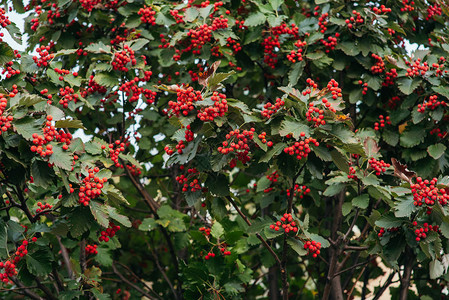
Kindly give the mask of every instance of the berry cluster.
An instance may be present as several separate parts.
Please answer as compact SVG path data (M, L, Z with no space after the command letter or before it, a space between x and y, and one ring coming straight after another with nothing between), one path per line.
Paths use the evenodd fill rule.
M169 101L168 103L170 112L169 117L173 115L178 116L182 115L187 116L189 112L194 109L193 103L199 101L203 101L202 96L200 91L195 91L192 86L185 89L181 88L176 89L177 95L177 101Z
M280 38L276 37L269 36L263 40L262 45L264 48L264 61L267 65L273 69L274 69L276 64L278 60L277 57L279 56L275 53L275 49L280 49L281 45L280 44L279 39Z
M327 41L325 39L321 39L320 41L326 48L325 52L328 53L332 50L334 50L337 45L337 39L340 35L341 34L337 32L336 34L335 32L335 37L331 36L328 36Z
M238 159L244 163L248 162L249 160L248 154L250 149L248 142L253 139L255 129L251 128L250 130L245 130L241 131L238 129L230 131L226 136L227 140L222 142L222 147L218 147L218 151L223 154L236 153L238 157Z
M326 123L324 119L324 110L314 106L314 103L309 103L309 108L307 112L306 113L306 117L307 121L312 122L314 122L316 127L327 124ZM331 104L327 98L322 98L322 103L333 112L337 111L331 106Z
M9 282L9 278L13 276L16 276L18 273L16 269L17 264L18 264L28 252L27 247L29 243L27 240L23 240L21 245L17 248L16 252L9 257L5 262L0 262L0 270L3 269L5 270L0 274L0 281L6 284L7 283ZM32 237L32 242L34 242L38 239L36 237Z
M321 244L320 242L312 241L306 241L308 242L304 243L304 249L308 251L308 254L310 254L315 258L320 254Z
M431 136L432 135L436 135L435 134L441 139L442 139L447 136L447 131L443 131L443 133L440 128L434 128L429 132Z
M355 168L351 166L349 169L349 175L347 177L349 178L347 179L358 180L358 177L354 174L356 174L356 170Z
M282 227L282 230L283 228L285 233L293 232L296 233L298 232L298 228L296 223L293 219L292 215L287 213L286 213L281 217L280 221L278 221L274 224L270 224L270 229L277 231L279 231Z
M230 37L227 39L227 43L226 46L230 48L232 47L234 54L242 50L241 44L239 43L235 40Z
M430 20L431 19L435 20L435 16L440 16L442 15L442 11L441 6L437 3L433 4L435 5L429 5L427 9L427 15L426 20Z
M325 19L327 19L329 15L328 13L325 13L321 15L318 20L318 25L320 29L320 32L324 34L327 29L328 21Z
M95 244L91 245L87 245L85 248L85 251L87 255L94 255L98 254L97 247L97 245Z
M368 83L364 83L361 79L360 81L359 79L358 84L362 86L362 95L366 95L366 94L368 90Z
M3 74L2 75L6 73L6 75L5 75L7 79L11 78L13 76L17 75L21 73L20 70L17 70L13 69L13 61L5 63L4 68L1 74Z
M369 166L372 169L377 173L374 173L378 176L386 171L386 168L389 168L391 164L387 163L386 163L382 160L378 161L378 160L374 158L371 158L368 160Z
M266 138L266 132L262 132L262 133L258 135L259 140L260 139L263 144L267 144L268 147L272 147L273 146L273 142L271 141L267 141Z
M294 46L295 46L299 49L295 50L291 50L290 54L287 54L287 59L293 63L295 63L303 60L302 54L304 50L304 47L308 44L306 43L308 42L299 40L295 42Z
M384 72L385 68L385 64L382 58L382 57L379 56L373 53L372 53L371 57L375 59L376 60L375 64L371 67L371 72L374 74L380 74Z
M36 213L39 213L46 210L47 209L52 209L53 206L47 203L43 204L42 202L37 202L37 206L40 207L36 209Z
M213 121L215 118L223 116L228 110L228 106L226 98L226 95L217 92L213 92L213 95L211 96L211 100L214 101L214 105L203 108L201 108L197 115L197 116L200 120L205 122L209 121Z
M48 115L46 119L45 127L43 129L44 136L36 134L38 133L33 133L32 136L33 140L33 144L35 144L29 149L33 152L35 152L38 154L42 157L45 157L50 155L54 153L52 150L53 146L51 145L47 145L50 141L52 141L57 134L57 132L55 128L52 124L51 122L53 118L51 115ZM46 146L44 149L45 144Z
M125 44L124 46L124 50L123 50L119 52L115 53L114 58L111 64L114 70L118 70L120 71L127 72L129 71L128 67L126 67L129 62L133 66L135 66L137 62L134 55L134 50L132 50L129 46Z
M115 142L108 145L109 149L109 154L111 159L114 163L117 168L123 168L123 166L119 161L119 157L120 153L125 151L125 143L120 141L121 140L116 140Z
M355 16L352 16L348 19L345 20L345 22L347 25L350 30L358 24L362 24L364 21L364 19L362 18L360 13L354 10L353 9L352 14Z
M201 227L200 226L199 231L203 233L203 235L208 236L210 235L211 229L206 227Z
M299 184L295 184L293 191L293 197L296 197L298 194L300 199L303 199L305 195L309 194L311 191L309 187L308 189L305 185L301 186ZM290 189L286 189L287 197L289 197L291 196Z
M391 125L390 117L388 116L384 117L383 115L379 115L379 122L375 122L374 125L374 130L379 131L380 128L384 128L385 126L385 124L390 125Z
M308 155L311 151L310 145L320 146L316 139L312 138L306 138L306 139L299 141L294 142L291 146L285 147L284 152L290 155L296 155L297 160L301 160L303 158L308 156ZM305 133L301 131L301 138L305 137Z
M428 206L433 206L437 200L442 206L447 205L449 199L449 195L446 191L446 189L441 188L440 190L437 186L437 179L433 178L431 181L427 180L423 180L421 177L417 177L416 183L411 185L411 189L414 199L414 205L419 207L425 204Z
M91 12L93 8L101 3L101 0L79 0L80 3L83 8L84 9L89 12Z
M1 114L0 121L0 125L1 129L0 134L0 136L2 132L6 132L12 125L11 126L11 121L13 121L13 117L9 115L4 115L4 113L6 109L8 101L5 95L4 94L0 94L0 116Z
M141 7L137 14L141 16L140 19L142 23L146 23L152 25L152 26L156 25L156 20L155 16L156 12L152 8L145 5L144 6L142 9Z
M400 8L401 12L413 11L414 9L415 2L412 0L402 0L403 7Z
M54 58L54 54L50 54L49 52L51 47L48 45L46 46L42 45L36 49L36 52L40 55L38 56L33 56L33 59L37 66L40 67L47 67L49 63L50 60Z
M381 227L383 228L380 228L378 235L378 237L383 237L385 233L385 228ZM393 227L386 230L389 232L395 232L399 231L399 227Z
M434 226L427 224L429 223L424 223L422 227L419 227L417 221L414 221L413 224L414 228L415 226L416 228L414 231L414 232L416 236L416 241L418 242L427 237L427 233L430 231L434 231L438 233L440 230L438 225L434 225Z
M183 175L180 175L176 177L176 181L181 185L182 185L182 191L185 192L189 191L191 192L195 192L201 190L201 184L199 180L199 174L196 168L190 168L189 167L187 176ZM185 168L182 166L181 171Z
M311 78L307 78L306 83L313 89L317 89L318 87L318 86ZM308 88L304 91L303 91L302 95L305 96L309 94L311 94L312 90L309 88Z
M398 75L397 70L394 68L387 72L386 73L386 77L384 81L383 83L382 81L382 86L386 86L385 87L389 86L394 85L394 82Z
M177 24L184 23L184 16L179 14L179 11L175 9L176 10L170 10L170 14L172 15L175 20Z
M398 96L393 96L392 98L388 100L387 104L390 109L395 109L399 104L401 100L402 99Z
M406 71L406 76L415 77L421 75L425 75L425 74L429 69L428 63L426 62L424 62L421 66L421 60L419 57L417 60L413 62L413 64L407 61L405 62L407 66L409 66Z
M95 167L92 169L88 169L88 174L81 182L78 195L79 199L79 203L85 206L88 206L90 201L100 196L102 192L103 184L108 179L106 178L101 179L94 174L99 172L99 167Z
M6 14L6 10L4 8L0 8L0 26L4 28L11 24L11 22Z
M114 237L116 233L116 232L120 230L120 226L116 225L112 222L110 220L109 225L109 226L105 231L101 231L99 239L100 242L105 241L103 242L108 242L110 238Z
M262 107L264 108L261 112L262 116L269 119L272 115L276 113L285 103L281 98L276 98L276 101L274 105L270 102L268 102Z
M375 14L380 14L389 13L391 12L391 8L388 8L384 6L386 5L382 5L379 7L373 7L372 10Z
M75 93L73 88L67 86L64 88L60 88L59 95L62 98L59 100L59 104L60 104L65 108L67 108L70 101L73 101L75 104L78 100L79 95Z
M226 18L222 15L218 16L220 17L214 17L212 21L211 30L214 31L215 31L219 29L223 29L228 28L228 19Z
M438 101L438 95L431 95L428 100L423 102L422 104L418 104L418 108L417 111L423 113L424 113L426 109L433 110L440 106L445 107L447 106L447 103L443 101Z

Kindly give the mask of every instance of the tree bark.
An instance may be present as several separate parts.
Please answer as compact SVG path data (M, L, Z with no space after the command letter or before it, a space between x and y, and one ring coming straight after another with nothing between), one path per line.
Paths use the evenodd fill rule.
M415 260L415 256L411 250L411 249L407 247L406 252L405 250L406 260L404 266L404 272L401 280L400 293L399 300L406 300L408 297L408 293L410 285L411 277L412 272Z

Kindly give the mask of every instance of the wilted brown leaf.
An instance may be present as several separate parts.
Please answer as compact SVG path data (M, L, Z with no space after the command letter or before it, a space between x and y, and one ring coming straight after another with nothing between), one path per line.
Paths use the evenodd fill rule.
M207 86L208 79L214 74L221 62L220 60L215 62L208 68L208 69L206 72L202 73L200 71L199 76L198 83L204 86Z
M404 165L402 164L394 158L392 158L391 161L394 168L394 175L405 181L409 182L411 185L412 183L411 179L416 176L416 173L407 169L407 165Z

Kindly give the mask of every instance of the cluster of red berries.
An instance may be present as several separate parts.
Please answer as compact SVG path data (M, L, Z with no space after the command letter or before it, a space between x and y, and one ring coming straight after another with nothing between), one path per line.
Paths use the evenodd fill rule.
M382 86L386 86L385 87L389 86L394 85L394 82L398 75L397 70L394 68L387 72L386 73L386 77L384 81L383 83L382 81Z
M428 100L423 102L422 104L418 104L418 108L417 111L423 113L424 113L426 109L433 110L440 106L445 107L447 106L447 103L443 101L438 101L438 95L431 95Z
M80 3L83 8L84 9L89 12L91 12L93 8L101 3L101 0L79 0Z
M11 121L13 121L13 116L9 115L3 115L6 109L8 101L5 95L4 94L0 94L0 116L1 114L0 121L0 125L1 129L0 134L3 132L6 132L12 125L11 126Z
M327 124L326 123L324 119L324 110L314 106L314 103L309 103L309 108L305 115L308 122L314 122L316 127ZM332 111L334 112L336 111L331 105L327 98L322 98L322 103Z
M331 93L333 99L335 100L339 97L342 97L342 91L340 87L339 89L339 85L338 82L333 79L332 79L328 82L327 87ZM323 101L324 105L325 103L326 108L328 108L332 110L331 108L331 104L326 101ZM335 112L334 110L333 112Z
M413 62L413 64L407 61L405 62L407 66L409 66L406 71L406 76L415 77L421 75L425 75L425 74L429 69L429 67L427 62L424 62L421 66L421 59L419 58Z
M64 69L54 68L54 71L60 75L59 80L62 81L64 80L64 77L62 77L71 73L69 70ZM78 73L76 72L75 72L76 74Z
M182 185L182 191L185 192L189 191L191 192L195 192L201 190L201 184L199 180L199 174L196 168L190 168L189 167L187 176L183 175L180 175L176 177L176 181L181 185ZM181 170L185 170L184 169L183 165L181 169Z
M244 25L245 21L244 20L238 21L240 20L236 20L235 23L239 28L239 29L244 30L248 28L248 27Z
M199 231L203 233L203 235L208 236L210 235L211 231L211 229L206 227L201 227L200 226Z
M114 70L120 70L118 71L128 72L128 67L126 67L129 62L133 66L135 66L137 62L134 55L134 50L129 47L129 46L125 44L124 46L124 50L123 50L119 52L115 53L114 58L111 64Z
M298 48L299 49L293 50L291 50L290 54L287 54L287 59L293 63L295 63L303 60L303 58L302 54L304 50L304 47L308 44L306 43L308 42L299 40L295 42L294 46Z
M73 101L75 104L78 100L79 95L75 93L74 89L67 86L64 88L60 88L59 92L59 96L62 98L59 100L59 104L63 106L65 108L67 108L70 101Z
M434 128L429 132L431 136L432 135L436 135L435 134L441 139L442 139L447 136L447 131L443 131L443 133L440 128Z
M220 17L214 17L212 21L211 30L214 31L215 31L219 29L223 29L228 28L228 19L226 18L222 15L218 16Z
M378 235L378 237L383 237L383 236L385 233L385 228L381 227L383 228L380 228ZM393 227L386 230L389 232L395 232L399 231L400 228L398 227Z
M435 20L435 16L440 16L442 15L442 11L441 6L437 3L433 4L435 5L429 5L427 9L427 15L426 20L430 20L431 19Z
M426 238L429 231L434 231L438 233L440 230L438 225L434 225L434 226L427 224L429 223L424 223L422 227L419 227L417 221L414 221L413 224L414 227L418 227L414 230L414 232L416 236L416 241L418 242L421 240Z
M33 59L37 66L39 67L44 66L42 67L47 67L49 63L50 60L54 58L54 54L50 54L49 52L51 47L48 45L46 46L42 45L36 49L36 52L38 52L39 56L33 56Z
M266 118L269 118L279 110L285 103L281 98L276 98L276 101L274 105L270 102L268 102L262 107L264 108L261 112L262 116Z
M414 9L415 2L412 0L402 0L403 7L400 8L401 13L402 12L413 11Z
M123 166L119 161L119 157L120 153L125 151L125 143L120 141L121 140L116 140L115 142L108 145L109 149L109 154L111 159L114 163L117 168L123 168ZM105 147L103 144L102 148Z
M13 69L13 61L5 63L5 64L4 68L1 74L3 74L2 75L6 73L6 75L5 75L7 79L11 78L13 76L17 75L21 73L20 70L17 70Z
M87 255L94 255L98 254L97 247L97 245L95 244L91 245L87 245L85 248L85 251Z
M182 115L187 116L189 112L194 109L193 103L199 101L203 101L202 96L200 91L194 91L193 87L189 87L185 89L183 88L179 88L176 90L177 94L177 101L169 101L168 103L170 112L169 117L173 115L178 116Z
M304 185L302 186L298 184L295 184L293 191L293 197L296 197L298 194L300 199L303 199L305 195L309 194L311 192L310 188L308 188ZM287 197L289 197L291 196L290 189L286 189Z
M434 63L431 65L431 69L434 70L435 70L435 75L436 77L443 76L443 73L448 73L448 71L447 70L443 70L445 69L445 65L443 64Z
M177 24L184 23L184 16L179 14L179 11L175 9L176 10L170 10L170 14L172 15L175 20Z
M371 67L371 72L374 74L380 74L384 72L385 68L385 64L382 58L374 53L370 56L376 60L375 64Z
M401 100L402 99L398 96L393 96L392 98L388 100L387 104L390 109L395 109L399 104Z
M43 204L42 202L38 202L37 205L39 208L36 209L36 213L39 213L46 210L47 209L52 209L53 206L47 203Z
M182 50L182 52L187 52L191 51L192 53L197 55L201 54L201 50L203 46L207 43L211 41L212 37L212 26L206 25L208 24L204 24L197 27L199 28L194 29L190 29L187 35L190 39L190 43L188 47Z
M335 32L335 37L331 36L328 36L327 40L323 39L320 40L320 41L326 48L325 52L328 53L332 50L335 50L335 48L337 45L337 39L340 35L341 34L337 32L336 34Z
M304 249L308 251L308 254L310 254L315 258L320 254L321 244L320 242L312 241L306 241L308 242L304 243Z
M105 231L101 231L99 239L100 242L105 241L103 242L108 242L110 238L114 237L116 233L116 232L120 230L120 226L116 225L112 222L109 222L109 226Z
M424 204L428 206L433 206L437 202L443 206L447 205L449 199L449 195L444 188L439 189L437 186L437 181L436 177L431 180L424 180L420 177L417 176L416 183L411 185L411 189L414 199L414 205L419 207Z
M391 125L390 117L388 116L384 117L383 115L379 115L379 122L375 122L374 125L374 130L378 131L380 128L384 128L385 126L385 124L390 125Z
M4 28L11 24L11 22L6 14L6 10L4 8L0 8L0 26Z
M264 48L264 61L267 65L273 69L274 69L276 64L278 60L278 58L277 60L278 54L275 53L275 49L280 49L281 47L278 37L269 36L263 40L262 45Z
M308 155L312 150L309 145L319 146L319 144L316 139L312 138L306 138L306 139L299 141L294 142L291 146L285 147L284 152L290 155L296 155L296 158L299 160L308 156ZM303 137L306 135L302 132L300 133L301 137Z
M185 140L180 140L176 146L174 147L177 149L177 153L181 154L183 153L183 149L185 149L186 145L186 143L193 141L194 137L194 133L190 130L190 124L189 126L188 124L187 129L185 132ZM166 145L165 150L168 155L171 155L175 152L167 146Z
M153 10L152 7L149 7L145 5L144 6L142 9L141 7L137 14L141 16L140 19L142 23L146 23L152 25L152 26L156 25L156 19L155 17L156 11Z
M259 140L260 139L263 144L267 144L268 147L272 147L273 146L273 142L271 141L267 141L266 138L266 132L262 132L262 133L258 135Z
M68 148L72 141L73 136L72 135L70 132L66 132L62 129L61 128L55 137L58 142L63 143L62 148L64 150L68 150Z
M242 50L241 44L239 43L235 40L230 37L227 39L227 43L226 46L230 48L232 47L234 54Z
M314 82L311 78L307 78L306 81L307 84L313 89L317 89L318 87L317 83ZM303 91L302 95L305 96L309 94L311 94L312 90L309 88L308 88L304 91Z
M100 196L102 192L102 188L104 187L103 183L107 181L107 178L101 179L94 174L99 172L99 167L95 167L92 169L88 169L88 175L84 177L81 182L78 195L79 199L79 203L85 206L88 206L90 201Z
M384 6L386 5L382 5L379 7L373 7L372 10L375 14L382 14L391 12L391 8L388 8Z
M296 233L298 232L298 228L296 223L293 219L292 215L287 213L285 213L280 219L280 221L278 221L274 224L270 224L270 229L277 231L279 231L282 227L282 230L283 228L285 233L293 232Z
M27 240L23 240L21 245L17 248L16 252L6 261L4 262L0 262L0 270L3 269L5 270L0 274L0 280L5 284L9 282L9 278L18 274L16 267L19 262L28 252L27 250L28 242ZM32 240L34 243L37 239L38 238L34 237L33 236Z
M214 101L214 105L203 108L201 108L197 115L197 116L200 120L205 122L208 121L213 121L215 118L223 116L228 110L228 106L226 98L226 95L217 92L213 92L213 95L211 96L211 100Z
M391 165L388 163L386 163L382 160L380 160L380 161L374 158L370 158L368 161L370 169L374 169L376 175L378 176L386 171L386 168L389 168Z
M359 79L358 84L362 86L362 95L366 95L366 94L368 90L368 83L364 83L361 79L360 81Z
M347 177L349 178L347 179L358 180L358 177L354 174L356 174L356 170L355 168L351 166L349 169L349 175Z
M255 129L251 128L250 130L245 130L241 131L238 129L230 131L226 136L226 141L222 141L222 147L218 147L218 151L223 154L234 153L238 154L238 159L244 163L250 160L249 159L248 155L250 148L248 142L253 139Z
M318 20L318 24L320 31L320 32L324 34L327 29L328 21L325 19L327 19L329 15L328 13L325 13L321 15Z
M226 245L220 245L220 251L224 256L228 256L231 255L231 251L227 250L227 249Z
M96 92L101 93L99 94L104 94L107 92L107 88L104 86L99 85L94 79L94 75L89 76L89 80L87 90L82 93L83 98L87 97L88 94L92 94Z
M29 149L33 152L35 152L38 154L42 157L45 157L50 155L53 154L52 148L53 149L52 145L48 145L46 144L52 141L57 134L57 132L51 122L53 118L51 115L47 115L47 120L43 129L44 136L36 134L38 133L33 133L32 136L33 140L33 144L35 144ZM47 146L44 148L45 144Z
M138 176L142 174L142 170L135 165L134 164L132 165L126 165L126 169L127 167L128 169L133 176Z
M362 24L364 21L364 19L362 18L360 13L354 10L353 9L352 14L355 16L352 16L348 19L345 20L345 22L347 25L350 30L358 24Z

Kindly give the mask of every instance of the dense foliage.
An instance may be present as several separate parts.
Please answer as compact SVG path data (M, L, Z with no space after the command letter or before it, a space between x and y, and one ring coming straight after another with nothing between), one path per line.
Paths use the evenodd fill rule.
M316 0L171 1L155 0L32 0L25 6L20 0L4 1L0 13L2 32L28 45L23 53L0 41L2 73L0 103L0 261L1 298L52 299L206 299L339 299L355 297L377 299L388 290L394 299L437 299L447 297L449 254L448 100L449 6L442 0L390 0L380 1ZM12 9L25 17L25 33L7 18Z

